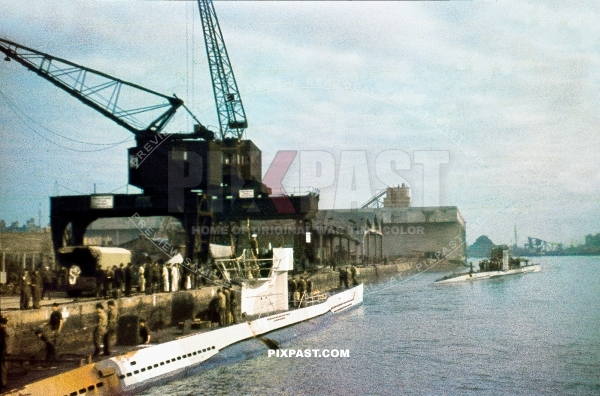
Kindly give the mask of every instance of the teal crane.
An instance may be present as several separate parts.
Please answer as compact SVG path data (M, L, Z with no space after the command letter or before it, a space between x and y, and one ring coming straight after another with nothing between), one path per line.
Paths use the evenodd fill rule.
M221 140L232 139L241 140L244 132L248 125L245 112L223 37L212 1L208 0L198 0L199 9L208 61L211 77L216 108L218 114Z

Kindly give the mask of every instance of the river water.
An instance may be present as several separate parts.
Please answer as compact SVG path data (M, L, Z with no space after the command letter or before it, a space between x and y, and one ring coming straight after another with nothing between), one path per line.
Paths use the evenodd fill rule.
M148 390L143 394L148 396L217 394L230 395L470 395L600 395L600 257L547 257L532 260L542 264L542 272L465 283L437 285L432 282L445 274L425 272L411 277L401 277L366 287L364 304L349 311L319 319L268 335L286 349L323 349L349 351L349 357L268 357L268 349L257 340L251 340L226 350L220 361L197 373Z

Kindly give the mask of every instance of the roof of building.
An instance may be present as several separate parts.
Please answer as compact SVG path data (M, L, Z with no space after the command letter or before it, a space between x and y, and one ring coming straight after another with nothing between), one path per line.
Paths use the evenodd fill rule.
M7 253L14 252L39 252L47 250L52 251L51 232L33 231L31 232L13 233L15 232L0 233L0 250Z
M138 227L139 221L134 222L128 217L123 217L121 218L101 218L96 220L89 225L88 230L120 230L137 229ZM158 229L161 225L164 218L163 216L154 216L150 217L144 217L143 219L145 223L146 228L151 228Z
M327 219L340 222L346 221L355 223L359 228L368 223L374 224L376 218L378 222L382 221L387 224L426 223L459 223L464 225L464 220L456 206L440 206L438 207L409 207L346 209L319 210L316 217L317 220Z

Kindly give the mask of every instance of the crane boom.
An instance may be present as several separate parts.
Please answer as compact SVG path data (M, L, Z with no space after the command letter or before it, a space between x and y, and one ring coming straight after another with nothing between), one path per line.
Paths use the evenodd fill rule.
M5 60L14 60L52 83L128 130L138 137L143 135L160 133L183 103L181 99L164 95L145 88L113 77L103 73L0 38L0 51L6 55ZM146 117L142 121L136 117ZM145 105L139 105L143 101Z
M213 4L211 0L198 0L199 9L202 25L208 61L212 80L215 103L217 110L222 140L233 137L239 141L242 137L245 129L248 125L242 102L221 31Z

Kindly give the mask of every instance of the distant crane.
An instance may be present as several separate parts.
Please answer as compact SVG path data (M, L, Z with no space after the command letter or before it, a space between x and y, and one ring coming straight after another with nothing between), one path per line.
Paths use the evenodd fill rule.
M373 208L379 208L383 206L383 202L381 200L382 197L387 194L387 189L383 189L385 190L380 191L361 206L360 209Z
M538 238L528 237L528 247L532 250L536 252L548 252L558 250L561 244L544 241Z

